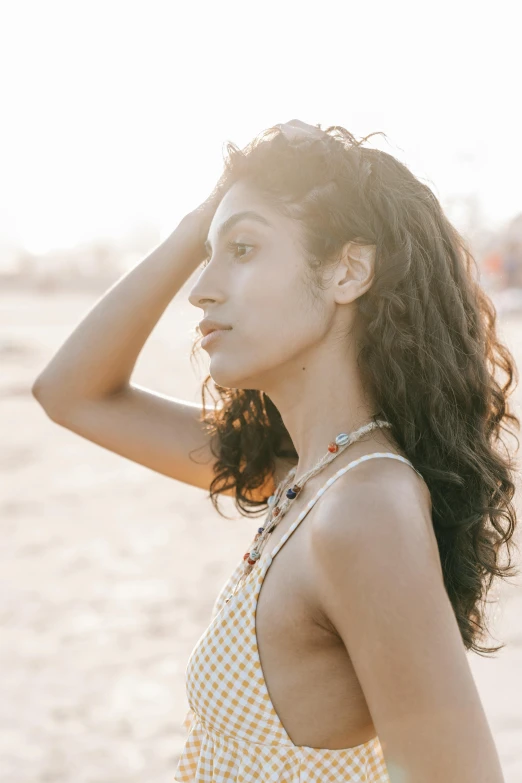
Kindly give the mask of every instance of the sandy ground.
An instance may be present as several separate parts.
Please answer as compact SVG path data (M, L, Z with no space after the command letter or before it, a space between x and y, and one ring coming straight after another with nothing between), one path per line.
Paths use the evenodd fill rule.
M186 735L181 723L188 707L183 673L190 653L208 622L216 594L254 535L258 521L241 518L229 497L220 501L230 520L216 514L205 491L166 478L83 439L50 421L29 393L32 381L101 294L0 293L0 424L2 435L0 454L1 581L0 600L0 783L170 783ZM491 660L470 654L469 660L501 757L506 783L522 781L522 585L515 583L501 588L492 644L504 642L508 645ZM147 343L136 365L133 381L156 391L199 403L200 383L207 369L205 357L199 368L190 364L191 331L202 317L181 292L169 307ZM522 358L522 316L505 315L500 326L519 366Z

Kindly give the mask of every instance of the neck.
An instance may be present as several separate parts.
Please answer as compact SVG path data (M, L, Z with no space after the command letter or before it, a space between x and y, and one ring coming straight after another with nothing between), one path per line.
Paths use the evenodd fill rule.
M349 351L343 362L334 349L338 348L337 344L329 346L331 350L310 352L306 357L294 360L282 374L280 366L264 378L263 390L269 397L279 412L292 444L298 456L297 476L305 475L328 451L328 446L341 433L351 434L365 424L371 422L374 415L379 412L379 407L363 386L362 379L354 356Z

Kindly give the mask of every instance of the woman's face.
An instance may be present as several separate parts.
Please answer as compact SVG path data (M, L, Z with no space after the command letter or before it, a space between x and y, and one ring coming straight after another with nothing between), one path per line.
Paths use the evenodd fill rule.
M216 320L233 328L221 333L206 349L210 357L209 371L214 381L223 387L232 388L269 390L274 384L278 385L285 376L285 366L298 370L306 355L323 342L334 310L321 296L320 289L314 297L307 286L305 255L300 243L301 229L298 223L275 212L246 184L240 182L233 185L220 202L209 229L209 260L189 295L190 304L202 308L202 316ZM220 228L235 215L247 211L256 212L260 220L244 217L221 234Z

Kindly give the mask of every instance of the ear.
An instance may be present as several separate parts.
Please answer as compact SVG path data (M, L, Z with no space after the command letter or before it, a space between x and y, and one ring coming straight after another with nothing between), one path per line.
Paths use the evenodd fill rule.
M376 245L365 244L361 241L356 240L348 242L344 245L334 279L334 289L337 302L346 303L355 300L369 289L373 281L375 268Z

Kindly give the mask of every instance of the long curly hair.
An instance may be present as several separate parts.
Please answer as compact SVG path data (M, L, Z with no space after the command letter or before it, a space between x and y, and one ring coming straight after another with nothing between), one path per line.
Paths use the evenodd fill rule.
M356 300L361 339L358 364L364 382L377 404L379 417L391 422L394 440L425 480L431 493L433 526L438 544L446 591L451 601L466 650L489 655L506 646L486 647L477 644L486 635L485 601L494 579L516 576L510 558L517 518L513 502L515 464L501 437L501 430L520 429L520 422L507 403L519 379L513 356L497 335L495 306L478 282L477 265L465 240L449 221L433 191L391 154L363 146L374 133L357 141L349 131L338 125L327 127L322 136L297 143L288 139L277 125L264 131L242 149L227 141L223 172L213 193L222 195L238 180L255 188L278 213L301 223L311 290L317 292L346 242L353 240L376 246L374 277L371 287ZM274 492L275 457L297 461L297 454L277 408L263 391L214 386L218 396L212 394L209 374L202 384L202 422L210 434L215 476L210 486L210 498L219 514L218 493L233 489L236 506L243 516L266 514L268 497ZM191 360L200 341L200 335L192 348ZM207 410L206 394L213 400Z

